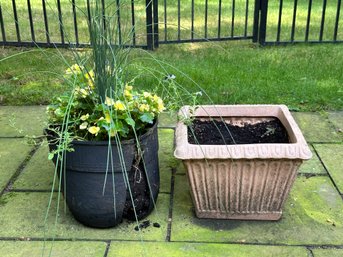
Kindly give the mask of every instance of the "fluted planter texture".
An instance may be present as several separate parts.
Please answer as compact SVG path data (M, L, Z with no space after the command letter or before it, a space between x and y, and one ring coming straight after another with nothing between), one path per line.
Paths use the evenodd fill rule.
M237 124L241 126L245 124L253 124L263 121L276 118L280 120L288 135L289 143L263 143L222 145L208 145L192 144L188 142L188 133L187 126L182 122L178 122L175 134L176 146L174 156L183 161L185 165L191 190L191 194L195 208L196 216L200 218L229 219L258 220L277 220L281 218L283 207L297 174L298 169L303 161L311 158L312 154L300 130L287 107L283 105L213 105L211 106L200 106L194 113L195 118L204 120L215 119L225 120L226 124ZM189 115L190 108L186 106L179 111L181 116Z

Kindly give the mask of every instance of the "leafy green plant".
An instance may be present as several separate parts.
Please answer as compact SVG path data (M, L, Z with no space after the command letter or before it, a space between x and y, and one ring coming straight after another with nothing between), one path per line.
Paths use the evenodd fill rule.
M66 70L65 76L68 82L72 80L75 86L72 92L55 98L52 103L47 108L48 118L50 124L62 124L68 111L69 121L67 130L73 134L78 140L108 140L108 138L114 138L117 134L121 138L133 138L134 134L133 129L143 134L147 128L152 126L157 117L165 108L162 99L154 93L143 91L136 91L131 84L135 82L127 83L117 80L117 91L110 97L106 95L103 103L95 87L95 74L93 70L87 71L87 69L76 64Z

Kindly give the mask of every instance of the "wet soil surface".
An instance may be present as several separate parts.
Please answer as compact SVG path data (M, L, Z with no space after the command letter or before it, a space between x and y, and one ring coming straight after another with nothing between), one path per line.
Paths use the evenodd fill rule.
M214 145L250 144L261 143L289 143L289 139L286 130L282 124L277 118L270 121L265 121L254 124L244 124L244 126L238 126L214 120L212 121L202 121L198 119L195 119L190 127L188 127L188 142L191 144Z

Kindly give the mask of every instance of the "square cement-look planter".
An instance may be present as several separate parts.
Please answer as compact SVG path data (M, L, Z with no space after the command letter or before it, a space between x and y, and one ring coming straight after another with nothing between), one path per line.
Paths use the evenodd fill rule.
M247 123L251 124L267 120L278 118L286 129L290 143L280 144L247 144L225 145L200 145L188 143L187 127L183 122L178 122L175 134L176 146L174 154L176 158L183 160L186 168L196 214L198 218L261 220L277 220L281 218L282 208L296 177L298 169L303 160L310 159L312 154L298 126L286 106L282 105L219 105L215 106L200 106L193 115L197 118L206 120L210 117L214 119L223 119L228 123L242 126ZM180 111L179 116L189 117L189 107L185 106Z

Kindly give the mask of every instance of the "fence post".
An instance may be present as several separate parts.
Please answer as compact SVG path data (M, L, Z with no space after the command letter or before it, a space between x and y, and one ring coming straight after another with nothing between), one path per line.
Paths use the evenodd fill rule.
M260 17L260 1L262 0L255 0L254 11L253 29L253 39L252 39L255 44L258 40L259 21Z
M147 40L147 48L148 50L152 50L154 49L153 34L153 14L152 1L154 0L146 0L146 22Z
M268 0L255 0L254 16L253 31L253 39L252 39L254 43L258 42L263 45L265 42L266 34L267 16L268 4Z
M260 0L260 11L261 9L260 15L259 32L258 40L261 45L264 45L266 40L266 34L267 18L268 4L268 0Z

